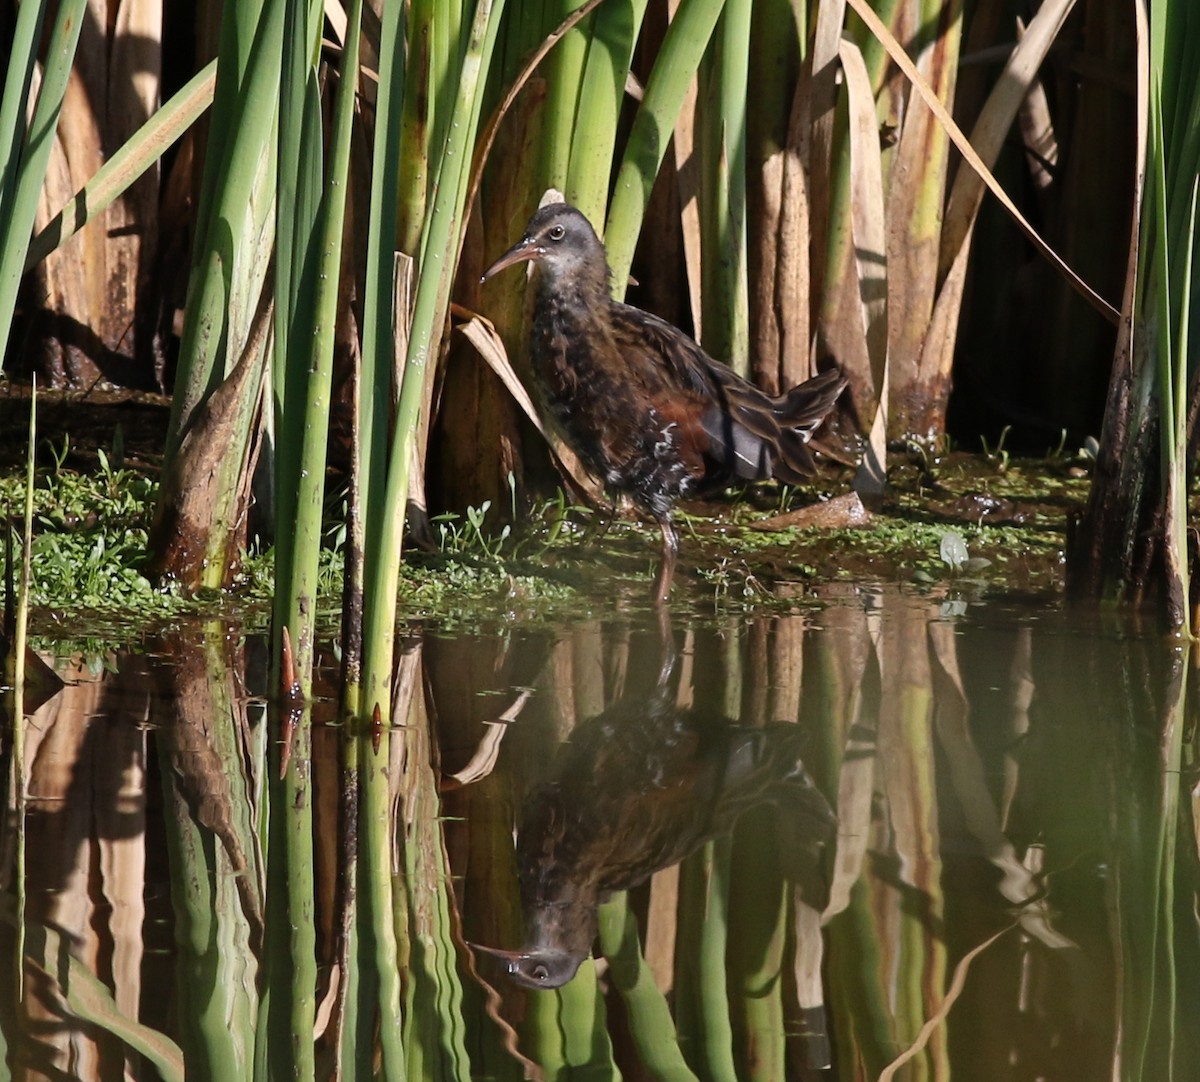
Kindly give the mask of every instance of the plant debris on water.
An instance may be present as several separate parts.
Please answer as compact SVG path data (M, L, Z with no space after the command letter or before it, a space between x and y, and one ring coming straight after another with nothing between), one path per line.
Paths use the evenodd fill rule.
M681 570L673 602L700 612L730 607L752 608L796 605L808 588L839 581L894 581L991 591L1018 590L1052 594L1061 589L1066 516L1086 501L1087 476L1072 476L1055 460L1005 460L1002 472L988 456L943 457L934 475L927 463L902 463L891 471L892 491L863 527L760 529L763 520L790 508L811 505L848 486L849 474L829 475L798 492L764 485L680 510ZM410 547L401 575L399 606L403 618L435 621L447 627L467 622L562 622L647 602L657 554L654 525L570 505L562 498L542 503L515 528L516 494L503 514L489 504L434 518L436 552ZM115 467L102 449L89 470L67 468L65 441L52 455L53 466L39 471L35 500L33 599L36 625L61 627L63 622L148 624L191 615L233 615L252 627L266 625L273 586L273 555L269 547L247 553L232 588L188 597L143 575L158 480L145 470ZM337 627L341 606L344 532L330 532L320 560L319 605L324 626ZM21 478L14 474L0 479L0 494L13 520L21 498Z

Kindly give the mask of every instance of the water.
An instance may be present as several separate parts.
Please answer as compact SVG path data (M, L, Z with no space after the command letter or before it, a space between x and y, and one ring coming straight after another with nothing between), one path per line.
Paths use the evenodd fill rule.
M1039 602L948 603L901 588L837 588L782 614L674 615L669 632L637 612L562 628L484 628L475 635L412 632L399 667L397 701L404 728L351 742L335 711L336 660L324 658L313 724L292 736L281 763L281 727L261 701L265 647L219 625L172 634L92 668L46 653L67 685L38 709L27 728L23 989L16 989L17 840L12 785L5 837L0 1030L13 1078L111 1078L252 1078L257 1068L291 1076L294 1058L327 1078L340 1055L345 1077L366 1077L402 1054L409 1078L685 1078L1059 1080L1200 1078L1195 678L1180 648L1122 622L1083 618ZM515 967L536 984L565 950L579 972L559 990L528 990L509 977L504 954L525 951Z

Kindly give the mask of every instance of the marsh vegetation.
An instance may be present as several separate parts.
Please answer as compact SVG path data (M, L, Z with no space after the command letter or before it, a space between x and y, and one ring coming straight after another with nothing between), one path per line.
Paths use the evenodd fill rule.
M587 1068L605 1077L839 1077L978 1076L981 1063L1136 1080L1181 1077L1197 1053L1183 1004L1194 998L1196 856L1188 650L1192 621L1188 501L1200 412L1190 323L1197 183L1200 30L1187 0L713 0L208 2L25 0L0 7L8 61L0 104L0 330L4 333L8 636L9 810L4 859L0 1039L28 1076L129 1070L136 1077L536 1077ZM681 510L682 586L671 606L648 611L654 544L626 507L611 507L530 398L525 279L479 280L551 189L582 210L604 240L615 294L669 320L770 395L836 364L850 385L817 441L821 471L810 487L751 489ZM523 992L468 943L508 950L523 942L513 830L518 805L548 779L553 745L596 718L691 717L744 753L776 743L750 732L781 721L809 731L801 767L842 824L820 847L828 894L800 891L757 806L734 830L600 906L595 953L561 991ZM32 376L43 402L30 454Z

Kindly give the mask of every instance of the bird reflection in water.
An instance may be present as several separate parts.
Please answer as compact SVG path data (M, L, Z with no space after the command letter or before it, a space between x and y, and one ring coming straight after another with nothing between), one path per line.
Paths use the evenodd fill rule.
M777 810L785 872L809 905L823 909L827 889L821 853L835 826L834 814L800 762L805 731L790 722L749 729L709 710L678 708L663 678L649 698L627 697L578 727L560 750L548 781L532 790L519 818L517 845L525 942L518 951L479 948L503 960L514 982L533 989L558 988L572 979L589 952L598 930L598 907L610 894L637 886L657 871L680 861L705 842L729 831L740 816L753 807L771 803Z

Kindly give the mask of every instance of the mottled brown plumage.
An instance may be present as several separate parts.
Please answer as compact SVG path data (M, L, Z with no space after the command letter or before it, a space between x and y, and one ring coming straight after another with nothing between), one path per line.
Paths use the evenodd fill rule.
M664 558L658 596L665 598L678 545L670 510L679 497L710 495L738 480L776 479L795 484L814 470L807 443L845 386L844 377L831 369L777 397L769 396L708 356L689 336L658 317L611 299L606 251L582 212L562 202L541 208L529 221L523 238L485 271L484 279L519 262L532 261L538 269L530 344L535 377L543 402L584 464L615 493L627 493L659 522L664 538Z

